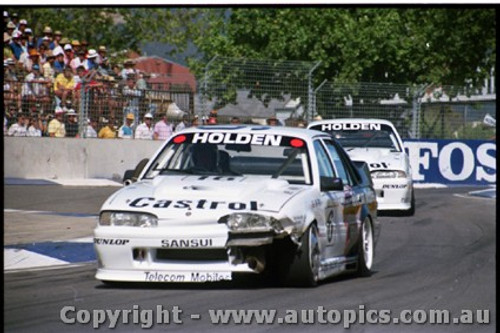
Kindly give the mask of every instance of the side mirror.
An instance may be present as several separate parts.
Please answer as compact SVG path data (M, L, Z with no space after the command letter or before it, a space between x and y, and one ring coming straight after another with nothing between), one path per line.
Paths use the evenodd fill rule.
M127 186L137 181L139 176L146 165L149 161L149 158L145 158L139 162L134 170L126 170L124 174L123 181L123 186Z
M320 177L320 188L322 192L331 191L342 191L344 190L344 186L343 182L341 178L327 177Z

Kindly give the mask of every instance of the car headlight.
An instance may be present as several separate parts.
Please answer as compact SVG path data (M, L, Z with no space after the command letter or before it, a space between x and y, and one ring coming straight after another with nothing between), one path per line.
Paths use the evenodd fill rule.
M406 178L406 174L404 171L398 170L383 171L383 170L372 171L371 174L372 178L376 179L377 178Z
M158 223L158 218L154 215L142 213L124 212L104 212L100 214L99 225L106 226L121 226L146 227L157 227Z
M276 219L272 217L258 214L248 213L235 213L222 217L219 221L219 223L224 223L232 230L237 230L268 229L272 228L278 231L283 229L281 223Z

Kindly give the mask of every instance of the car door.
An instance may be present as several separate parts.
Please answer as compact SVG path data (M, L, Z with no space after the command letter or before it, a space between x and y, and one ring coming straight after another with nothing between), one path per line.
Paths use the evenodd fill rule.
M359 176L356 173L349 161L347 155L341 150L340 146L330 139L323 139L323 142L328 151L334 165L336 173L342 180L344 184L344 190L343 221L346 234L345 237L344 247L342 250L344 255L348 254L353 246L355 245L359 227L361 223L362 206L365 200L365 197L362 186L359 186L360 182Z
M344 213L345 193L342 191L322 191L320 200L321 204L317 215L318 229L323 246L323 257L329 259L342 256L344 252L346 237L347 234L344 222ZM313 142L316 158L316 162L318 165L319 177L325 177L332 178L339 177L333 165L327 149L321 139L317 139Z

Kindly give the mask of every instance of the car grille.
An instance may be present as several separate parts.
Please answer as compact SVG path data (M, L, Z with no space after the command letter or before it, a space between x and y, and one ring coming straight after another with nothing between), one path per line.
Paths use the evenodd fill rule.
M156 249L156 260L176 260L209 261L213 261L228 260L227 250L223 248L219 249L210 249L204 248L206 249Z

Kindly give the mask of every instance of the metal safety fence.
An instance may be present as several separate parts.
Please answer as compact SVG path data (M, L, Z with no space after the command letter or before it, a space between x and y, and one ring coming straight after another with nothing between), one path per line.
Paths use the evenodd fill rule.
M226 124L235 121L242 123L264 123L274 116L285 126L305 126L320 115L323 119L340 118L382 118L393 122L403 138L482 139L495 138L496 90L493 83L480 90L463 87L428 85L424 86L381 83L317 82L314 75L319 63L294 61L240 59L215 57L206 65L202 75L196 78L192 75L173 74L165 75L147 73L132 80L125 80L111 76L99 77L91 72L65 96L56 93L53 80L41 77L13 76L4 74L4 134L15 123L20 112L26 116L24 120L28 126L36 126L43 135L48 136L48 124L55 116L55 110L59 107L65 111L66 136L94 137L89 128L98 135L102 128L111 127L117 137L119 128L125 123L127 115L132 114L134 119L130 125L133 133L149 112L153 117L152 126L159 122L162 114L166 115L167 122L174 128L180 123L184 115L184 126L212 123ZM71 109L75 111L77 117L69 117Z

